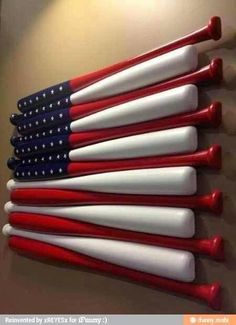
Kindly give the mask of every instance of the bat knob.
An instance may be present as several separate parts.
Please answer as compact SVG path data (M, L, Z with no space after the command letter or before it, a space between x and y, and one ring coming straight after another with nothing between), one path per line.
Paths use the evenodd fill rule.
M210 64L210 72L211 76L214 80L214 81L218 83L222 81L223 77L223 62L221 58L215 58L217 59L213 59Z
M221 102L213 102L210 106L208 112L208 118L210 122L210 123L213 127L217 127L221 124L222 120L222 106Z
M210 307L216 310L219 310L221 307L221 303L222 299L221 294L221 287L219 283L214 283L210 285L208 296L207 300Z
M17 125L19 120L21 119L21 115L20 115L13 113L12 115L11 113L10 120L11 124L15 125L16 126Z
M212 146L208 149L208 163L211 168L220 169L222 164L222 155L221 146L216 144Z
M223 261L225 257L224 250L224 241L222 237L220 236L216 236L211 239L211 256L215 258L215 259L219 261Z
M16 146L15 145L17 141L18 136L17 138L17 136L13 136L10 138L10 142L12 146Z
M12 170L14 170L20 162L20 160L16 159L13 157L12 157L8 159L7 164L8 168Z
M220 17L216 16L213 16L208 23L208 32L212 39L214 40L218 40L220 39L222 34L221 29L221 21Z
M223 209L223 196L221 191L217 190L216 190L212 192L210 200L210 207L211 211L217 214L221 214Z

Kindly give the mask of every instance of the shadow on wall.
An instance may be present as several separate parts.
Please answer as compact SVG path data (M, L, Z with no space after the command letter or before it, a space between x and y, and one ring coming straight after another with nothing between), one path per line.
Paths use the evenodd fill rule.
M4 56L2 56L2 60L16 45L27 35L27 32L40 16L49 6L53 5L55 0L47 0L41 1L29 0L25 1L13 0L0 0L0 36L1 46L4 50ZM5 20L7 19L11 21L11 23Z

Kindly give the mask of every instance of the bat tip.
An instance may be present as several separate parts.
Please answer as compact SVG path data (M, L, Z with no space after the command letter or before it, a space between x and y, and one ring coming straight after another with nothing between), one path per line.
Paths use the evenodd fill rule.
M10 138L10 142L12 146L16 146L15 145L17 141L17 136L13 136Z
M9 201L5 203L4 207L4 211L8 214L12 211L13 205L11 201Z
M7 188L10 192L11 191L14 189L14 185L15 183L13 179L10 179L7 183Z
M10 157L7 161L7 165L9 169L13 170L17 167L18 163L19 163L21 162L13 157Z
M219 40L221 38L222 34L221 22L221 18L217 16L213 16L209 21L208 26L208 32L210 36L213 40Z
M221 291L221 287L219 283L217 282L210 285L210 287L208 301L209 306L215 310L220 310L221 308L222 300Z
M10 120L11 124L12 124L16 126L17 125L19 120L21 116L17 114L13 113L12 115L11 113Z
M208 112L208 116L210 123L213 127L217 127L221 124L222 120L222 106L221 102L215 101L210 106Z

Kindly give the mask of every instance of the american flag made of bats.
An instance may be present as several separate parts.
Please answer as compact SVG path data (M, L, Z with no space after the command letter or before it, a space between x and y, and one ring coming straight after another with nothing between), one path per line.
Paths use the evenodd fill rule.
M221 103L214 101L203 107L199 101L199 91L203 86L218 84L222 79L222 60L214 57L207 66L199 67L197 47L193 44L208 40L218 40L221 36L221 22L219 17L212 17L205 27L156 49L99 70L48 87L18 100L17 105L20 112L11 115L10 121L15 127L15 134L10 139L15 155L8 160L8 167L13 171L13 177L7 184L11 201L6 204L5 209L9 216L9 224L4 226L3 233L8 236L9 248L35 256L68 262L132 279L177 293L184 294L201 299L217 310L220 306L220 287L219 283L200 285L191 283L195 278L195 253L207 255L218 260L223 260L224 254L222 236L202 239L191 238L195 233L195 218L193 210L204 210L218 214L222 211L222 193L217 188L208 194L196 194L198 188L197 167L221 169L221 148L217 143L202 149L198 137L198 128L219 127L222 118Z

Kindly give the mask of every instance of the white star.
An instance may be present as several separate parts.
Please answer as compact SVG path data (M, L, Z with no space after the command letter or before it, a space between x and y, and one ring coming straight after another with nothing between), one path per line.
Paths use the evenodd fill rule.
M35 158L34 161L37 162L37 158Z
M36 177L38 174L36 170L35 173Z
M59 140L59 144L62 145L63 143L63 141L61 140Z
M37 95L36 97L36 101L40 100L39 99Z
M52 108L53 106L53 104L50 104L49 107Z
M37 108L35 112L38 113L38 109Z
M21 127L19 125L18 129L21 130Z
M34 136L30 135L30 139L33 139L33 137Z
M24 102L24 106L28 105L26 104L28 103Z
M63 116L62 112L61 114L60 112L59 117L62 118Z
M16 153L20 152L18 151L20 150L16 149Z
M60 167L59 172L62 173L62 169Z
M50 173L53 174L53 170L51 168Z
M26 125L24 125L23 128L26 129Z
M22 164L25 164L25 160L22 160Z
M66 125L65 130L68 130L68 126L67 127Z
M26 117L26 113L24 113L23 116Z
M65 159L67 157L65 153L64 156Z
M45 111L45 107L42 107L42 111Z
M36 135L37 139L39 137L39 133L37 133Z
M58 128L57 131L60 132L61 130L62 129Z
M21 108L21 104L19 102L18 107Z
M37 146L34 147L36 151L38 148Z
M28 173L28 176L30 176L30 170Z
M21 136L19 139L19 141L22 141L23 140Z
M32 104L32 100L31 99L29 100L30 104Z
M42 135L45 136L45 132L43 132Z
M66 103L68 103L69 99L67 97L66 99Z
M53 115L51 118L52 122L54 119Z
M59 100L57 103L57 104L59 107L61 103L60 102Z
M30 160L29 158L28 163L31 163L31 159Z
M43 122L44 123L46 123L46 119L44 117Z
M43 95L44 99L46 96L46 94L44 92Z
M25 135L24 140L27 140L27 136L26 137Z
M58 159L60 159L60 155L58 153L57 158Z
M52 96L54 94L54 90L52 88L51 92Z
M42 174L45 175L45 171L43 169Z
M29 123L29 127L32 127L32 125L33 124Z
M45 160L43 156L41 159L41 161L44 161Z
M26 150L28 150L29 153L30 151L30 147Z
M51 130L49 132L51 135L53 131Z
M42 148L45 148L45 144L42 144Z
M52 160L52 156L49 156L49 160Z
M19 176L19 172L16 172L16 175Z
M22 174L23 178L25 174L24 173L23 171Z
M22 153L24 153L24 149L22 149Z
M36 121L35 124L38 125L39 123L40 122Z
M60 85L59 90L62 91L63 89L62 85L61 87Z
M30 110L29 115L32 115L32 111L31 112Z

